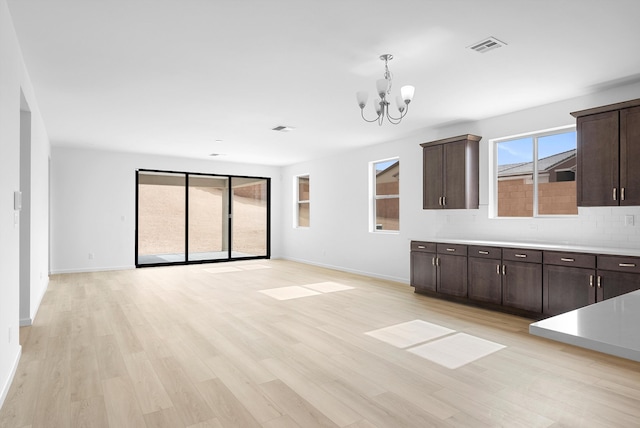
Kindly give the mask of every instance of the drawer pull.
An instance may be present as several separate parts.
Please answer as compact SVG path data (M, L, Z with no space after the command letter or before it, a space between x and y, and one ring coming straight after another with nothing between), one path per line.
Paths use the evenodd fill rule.
M515 254L515 257L521 258L525 258L528 256L525 254Z
M566 262L573 262L576 260L573 258L562 258L559 260Z
M594 275L590 275L589 279L589 283L590 287L593 287L594 285L593 280L594 279L593 276Z
M450 252L454 252L457 250L453 248L447 248L446 251Z
M636 267L636 264L634 263L619 263L619 267Z
M479 254L488 255L489 253L490 252L486 251L479 250L478 252Z
M422 245L418 245L417 248L420 249L425 249L426 247Z

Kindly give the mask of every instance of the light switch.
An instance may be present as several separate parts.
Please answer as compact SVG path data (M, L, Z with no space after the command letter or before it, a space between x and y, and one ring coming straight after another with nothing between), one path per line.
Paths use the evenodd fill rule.
M634 216L632 215L625 215L625 225L628 226L633 226L634 224Z

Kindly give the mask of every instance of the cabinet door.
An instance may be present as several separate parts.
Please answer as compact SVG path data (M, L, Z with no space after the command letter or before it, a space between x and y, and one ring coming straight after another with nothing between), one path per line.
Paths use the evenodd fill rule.
M438 286L437 291L440 293L462 297L467 297L467 257L463 256L449 255L444 254L442 255L438 255L439 273Z
M598 301L614 297L640 289L640 274L634 273L607 271L598 270L599 278L597 292L597 297Z
M620 199L620 205L640 205L640 107L636 107L620 110Z
M503 277L503 305L538 313L542 312L542 265L535 263L505 261L503 265L505 271Z
M415 287L417 290L421 289L423 290L436 291L436 277L437 269L434 263L435 253L420 252L412 251L410 260L411 266L410 273L411 277L410 280L411 286Z
M434 209L443 208L440 202L443 195L443 182L442 178L443 170L443 145L423 147L423 209Z
M619 132L618 128L619 120L619 115L618 111L607 112L577 118L577 206L607 206L618 205L619 194L614 200L613 190L619 188Z
M500 271L501 263L500 259L488 259L482 258L468 257L468 297L474 300L499 304L502 302L502 276Z
M595 277L596 273L594 269L589 269L573 267L549 265L545 265L543 269L543 312L547 315L555 315L573 310L594 303L596 299L595 282Z
M444 167L443 176L443 185L444 207L448 209L462 209L466 208L466 181L467 171L465 170L466 160L466 141L444 144L443 153L443 163Z

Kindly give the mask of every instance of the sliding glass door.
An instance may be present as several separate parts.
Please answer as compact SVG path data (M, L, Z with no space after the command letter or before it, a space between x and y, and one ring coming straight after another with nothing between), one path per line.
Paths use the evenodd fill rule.
M247 256L257 256L266 254L268 246L267 237L268 219L267 179L255 178L239 178L232 178L232 230L233 254L238 257Z
M229 204L229 178L225 177L203 176L196 176L190 175L188 183L188 210L189 216L188 241L189 261L203 260L224 259L228 258L229 243L229 220L228 216Z
M185 262L186 202L185 188L186 182L186 174L181 174L146 172L138 172L137 221L137 264L151 264Z
M269 200L270 182L268 178L225 176L205 174L139 170L137 174L136 223L136 266L145 266L210 262L251 258L266 258L270 257Z

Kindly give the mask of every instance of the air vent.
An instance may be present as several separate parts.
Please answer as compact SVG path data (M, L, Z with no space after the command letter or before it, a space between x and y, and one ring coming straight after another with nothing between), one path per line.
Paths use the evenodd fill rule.
M288 132L294 129L293 127L285 126L282 125L272 128L272 130L280 132Z
M482 41L476 43L467 47L470 49L480 53L485 53L489 51L506 45L507 44L493 37L490 37Z

